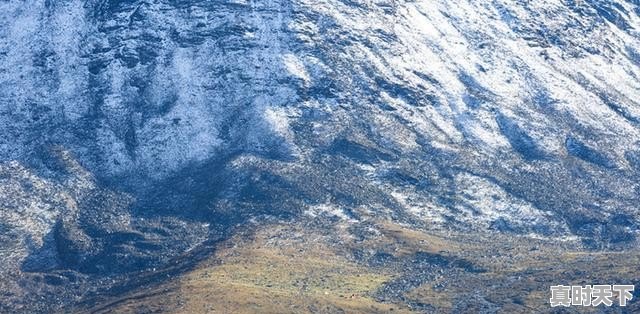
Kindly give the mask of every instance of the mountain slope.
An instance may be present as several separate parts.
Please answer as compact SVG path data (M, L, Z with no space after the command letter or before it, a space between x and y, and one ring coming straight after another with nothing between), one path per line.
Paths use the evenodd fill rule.
M13 266L1 278L14 294L3 297L6 309L38 310L53 302L62 307L117 287L130 274L163 268L176 258L225 239L252 223L272 220L297 221L320 219L329 226L346 223L357 237L369 216L423 231L469 233L482 237L501 234L569 243L579 249L629 250L637 247L640 158L639 130L640 116L640 4L636 1L404 1L288 0L268 1L102 1L4 1L0 6L0 156L2 217L8 217L0 237L16 240L2 247L0 259ZM40 282L41 276L62 277L63 286ZM19 301L23 291L34 292L35 298Z

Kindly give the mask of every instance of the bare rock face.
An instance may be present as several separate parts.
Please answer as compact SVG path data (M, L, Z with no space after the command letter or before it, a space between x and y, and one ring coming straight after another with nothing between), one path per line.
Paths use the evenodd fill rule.
M287 35L283 29L281 38L277 29L284 27L284 3L261 4L210 2L188 4L128 2L92 2L70 1L54 3L36 2L28 8L16 3L3 4L3 15L14 22L7 22L3 43L8 52L3 55L3 106L3 121L7 121L5 133L16 132L16 143L3 143L1 155L10 158L26 155L35 147L52 142L63 143L94 171L103 176L132 179L143 178L162 178L188 165L239 150L277 151L278 142L266 115L278 119L277 107L296 100L295 89L277 82L289 79L281 58Z
M417 228L510 234L516 236L573 241L590 248L622 249L637 246L639 229L640 121L640 6L635 0L528 2L512 0L480 1L323 0L227 1L10 1L0 3L0 260L10 266L0 272L11 291L43 291L27 301L8 295L6 310L22 308L36 311L48 303L71 304L90 286L107 288L129 274L159 267L203 243L222 238L251 221L324 217L331 221L357 223L365 214L394 220ZM32 278L52 274L78 285L58 284L66 294L58 300L35 301L50 285Z
M74 160L69 152L56 148L49 152L57 165L58 172L55 179L41 177L17 162L9 162L0 166L2 231L0 235L2 242L2 261L4 266L0 274L1 284L5 293L2 311L21 310L36 311L66 304L77 295L86 294L90 283L161 265L190 248L204 241L209 232L202 224L193 224L165 217L139 218L130 216L133 198L127 194L115 192L97 185L95 178Z
M3 275L20 269L21 264L31 252L47 246L47 241L51 241L49 235L59 216L73 215L75 208L71 196L65 193L62 187L37 176L28 169L15 162L9 162L0 166L1 187L2 225L2 253ZM55 250L49 249L48 263L42 263L44 267L55 267Z

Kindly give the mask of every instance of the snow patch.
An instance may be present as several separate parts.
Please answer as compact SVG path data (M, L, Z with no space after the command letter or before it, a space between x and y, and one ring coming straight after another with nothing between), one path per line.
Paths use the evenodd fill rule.
M285 54L283 57L283 61L286 68L290 74L308 83L310 81L310 77L302 61L296 56L292 54Z
M318 205L310 206L305 212L305 214L311 217L326 216L339 218L341 220L349 222L356 222L356 220L347 215L343 208L336 205L330 204L320 204Z

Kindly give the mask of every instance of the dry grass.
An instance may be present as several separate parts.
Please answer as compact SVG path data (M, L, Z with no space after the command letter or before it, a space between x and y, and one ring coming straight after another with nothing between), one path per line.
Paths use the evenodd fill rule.
M148 312L177 313L383 313L409 313L406 306L378 302L370 294L392 278L391 274L366 268L337 254L321 240L301 229L289 226L271 226L260 230L249 238L238 236L221 246L214 257L177 280L117 301L109 307L110 311L120 313L140 313L143 308Z
M365 263L354 261L349 252L356 250L384 251L401 260L417 252L428 252L458 259L463 259L487 271L483 272L470 272L463 269L450 268L421 285L403 293L404 301L429 305L438 312L448 313L461 311L460 302L474 295L479 295L490 304L498 304L502 313L552 312L548 302L550 285L629 283L620 282L620 278L638 279L640 273L637 268L640 252L585 252L574 248L575 243L561 243L500 235L491 236L434 233L417 230L386 221L378 221L372 225L378 233L363 239L350 236L344 227L337 226L331 230L314 230L308 227L289 224L264 226L251 234L238 235L218 247L216 254L190 272L159 286L127 295L105 307L109 312L128 313L387 313L409 313L409 305L378 302L372 295L387 282L411 274L411 270L394 268L390 266L368 267Z

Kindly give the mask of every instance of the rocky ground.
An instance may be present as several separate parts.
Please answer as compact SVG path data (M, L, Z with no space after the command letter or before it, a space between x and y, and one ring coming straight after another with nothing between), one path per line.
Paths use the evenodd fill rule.
M580 308L553 310L549 306L549 286L560 284L586 285L592 282L624 282L638 285L640 278L637 265L640 253L636 250L621 252L586 250L575 242L554 242L488 234L464 234L433 232L418 230L390 221L377 221L372 218L356 225L339 224L329 230L325 221L315 220L298 223L287 221L274 221L248 232L240 232L232 238L205 249L216 252L188 270L162 283L153 283L134 289L88 300L68 310L80 313L157 313L352 313L356 312L377 313L550 313L619 312L621 308ZM632 303L625 311L631 313L638 310L638 303Z

